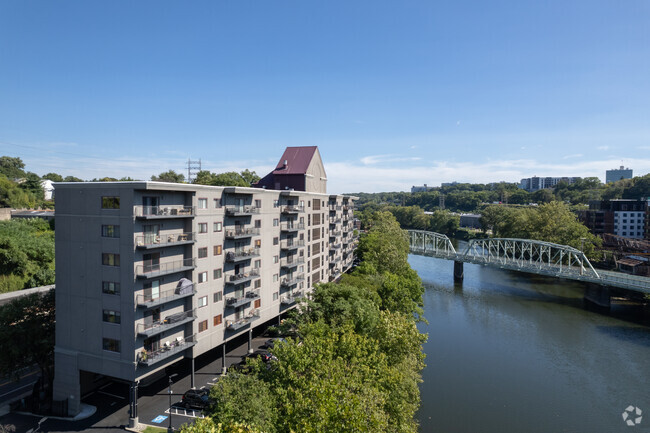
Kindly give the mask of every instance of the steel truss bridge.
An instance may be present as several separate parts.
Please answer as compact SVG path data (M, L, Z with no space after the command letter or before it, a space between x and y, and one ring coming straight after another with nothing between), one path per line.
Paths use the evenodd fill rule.
M485 265L517 271L582 281L595 284L650 294L650 278L609 271L595 270L583 252L573 247L535 240L502 238L482 239L471 239L463 252L457 252L448 237L438 233L416 230L408 230L410 251L413 254L452 260L455 262L454 273L455 278L462 279L463 275L462 263L469 263Z

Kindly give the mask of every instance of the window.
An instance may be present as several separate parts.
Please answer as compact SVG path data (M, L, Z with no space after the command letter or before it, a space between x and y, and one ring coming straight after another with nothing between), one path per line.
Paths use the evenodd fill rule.
M261 287L261 281L262 280L259 279L255 280L254 284L254 288L256 289Z
M258 208L258 209L262 207L262 201L258 199L256 199L255 202L255 207Z
M313 209L316 210L320 210L320 200L314 200L313 203Z
M103 320L104 322L113 323L119 324L121 321L121 315L119 311L109 310L103 310Z
M221 200L216 198L214 200L213 198L214 208L221 208Z
M273 295L273 301L277 301L279 297L279 293L278 292L274 292Z
M120 266L120 256L119 254L109 253L102 253L102 264L106 266Z
M255 260L254 264L254 268L257 269L261 268L261 260Z
M273 258L273 263L276 264L279 262L279 256L277 255L276 254Z
M198 330L199 332L203 332L207 330L208 328L208 321L206 320L199 322L198 326Z
M201 233L207 233L207 223L199 223L198 226L198 232Z
M203 247L198 249L198 258L206 258L208 254L207 253L207 247Z
M213 253L216 257L216 255L221 255L222 253L222 246L220 245L216 245L214 246L213 247Z
M120 197L110 196L103 196L102 199L102 209L119 209L120 207Z
M204 307L208 305L208 298L207 296L203 296L198 299L198 306L199 308Z
M213 321L214 321L213 325L216 326L222 324L222 315L220 314L221 315L214 316Z
M273 220L273 226L275 227L279 226L279 220L280 219L276 218L274 219Z
M220 292L215 292L213 295L213 301L214 303L221 302L223 298L223 292L219 291Z
M313 219L314 225L320 225L320 218L321 218L320 214L314 214L314 218Z
M254 304L254 308L260 308L261 306L261 301L262 300L259 299L255 300Z
M102 284L102 292L107 294L111 294L115 295L120 293L120 283L114 282L103 281Z
M279 200L274 200L273 205L274 208L278 208L279 206Z
M215 269L213 272L213 279L217 280L218 279L222 278L222 270L221 268L219 269Z
M120 341L115 339L105 338L103 338L102 345L104 350L119 353L120 351Z
M274 274L273 277L273 282L278 282L279 277L278 274Z
M198 282L201 283L208 281L207 280L207 271L206 271L198 274Z
M255 228L261 228L261 220L255 220Z
M216 232L221 232L222 230L222 222L214 222L213 225L213 231Z
M313 230L312 237L314 241L320 239L320 230L318 228L314 228Z
M279 239L278 237L274 237L273 240L273 245L278 245L279 243Z
M257 239L259 240L255 240L255 247L259 247L257 248L261 247L261 240Z
M120 226L118 225L102 225L102 237L119 238L120 236Z
M208 205L207 204L207 198L199 198L198 201L198 208L201 209L207 209Z

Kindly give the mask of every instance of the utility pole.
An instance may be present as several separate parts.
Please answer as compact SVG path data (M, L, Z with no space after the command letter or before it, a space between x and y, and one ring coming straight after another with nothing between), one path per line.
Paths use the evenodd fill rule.
M197 161L192 161L192 160L188 158L187 165L187 179L188 183L192 183L193 177L191 176L196 175L197 175L200 170L201 172L201 158Z
M444 194L440 194L439 197L439 206L441 210L444 210L445 208L445 196Z

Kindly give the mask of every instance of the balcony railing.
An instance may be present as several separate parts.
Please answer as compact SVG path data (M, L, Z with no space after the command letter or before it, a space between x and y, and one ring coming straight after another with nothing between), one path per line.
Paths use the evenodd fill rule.
M334 244L330 244L330 250L337 250L341 248L341 244L339 243L332 243Z
M246 260L260 256L260 247L256 247L252 248L237 249L234 252L230 251L226 253L226 261L232 263Z
M195 283L188 286L178 287L160 292L157 297L153 298L152 294L139 294L136 298L136 303L138 307L142 307L149 308L175 300L191 296L197 293L196 289L196 285Z
M236 239L249 237L260 234L260 229L251 227L252 228L243 228L229 229L225 230L225 237L228 239Z
M305 229L304 228L304 223L283 223L281 226L281 231L290 232L296 231Z
M335 265L341 261L341 257L339 256L330 256L330 266L331 266Z
M197 341L195 334L189 337L178 337L174 340L164 342L159 349L152 351L143 350L138 352L136 357L137 361L140 365L150 366L185 350L195 345Z
M296 240L293 240L285 241L281 243L281 249L288 250L300 248L305 246L305 244L304 240L298 240L300 239Z
M195 320L196 316L195 310L194 310L172 314L159 321L148 323L141 323L137 325L137 333L141 335L148 336L159 334L169 329L180 326Z
M145 206L140 206L136 205L134 208L135 217L147 219L168 218L187 217L191 217L195 215L195 207L191 206L175 205Z
M260 290L252 290L240 296L226 297L226 306L228 307L235 308L249 303L255 300L260 298Z
M304 257L297 257L295 258L281 260L281 267L284 268L294 268L301 264L305 264L305 260Z
M177 245L192 243L196 240L196 233L192 232L186 232L188 233L168 234L160 235L150 234L140 235L135 237L136 246L142 248L154 248Z
M342 207L341 205L336 205L330 204L329 206L329 210L332 211L339 211L343 208Z
M300 274L301 275L290 276L282 279L281 282L281 286L288 287L290 287L299 283L299 282L304 280L304 275Z
M292 293L290 293L281 297L281 304L287 305L291 305L297 302L297 301L301 296L302 298L302 292L300 291L295 291Z
M136 265L136 276L140 278L147 278L191 270L195 268L195 258L186 258L188 259L179 260L156 264Z
M330 233L330 237L337 237L341 235L341 231L339 230L331 230Z
M260 275L258 270L253 270L243 273L235 274L226 276L226 284L237 285L245 283L254 279L259 278Z
M225 212L227 216L244 216L256 214L260 214L260 208L250 205L245 206L225 206Z
M252 310L246 317L235 320L226 320L226 328L231 331L235 331L249 325L252 322L259 319L260 315L258 310Z
M288 214L292 214L303 213L305 209L304 210L304 206L294 205L286 205L282 207L282 213Z
M332 224L339 224L341 223L341 219L340 217L337 217L333 218L329 218L329 223Z

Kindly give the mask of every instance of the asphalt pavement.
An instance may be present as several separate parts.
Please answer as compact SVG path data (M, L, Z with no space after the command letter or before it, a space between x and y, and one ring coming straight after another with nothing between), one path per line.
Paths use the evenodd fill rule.
M43 417L29 414L10 413L0 417L0 426L15 426L15 433L27 433L31 428L33 433L85 432L83 433L123 432L129 422L129 384L114 381L103 386L82 398L82 402L97 407L96 413L85 420L73 421L49 418L38 424ZM170 411L167 375L154 383L139 387L138 411L139 421L142 424L167 428L171 418L172 426L177 429L203 415L198 411L187 410L178 407L183 394L191 388L191 377L190 360L187 359L167 368L166 374L177 374L172 385L172 406ZM218 379L222 372L221 346L195 359L195 388L210 388ZM228 343L225 366L238 363L247 352L248 348L247 333ZM258 349L268 338L259 336L252 339L252 349Z

